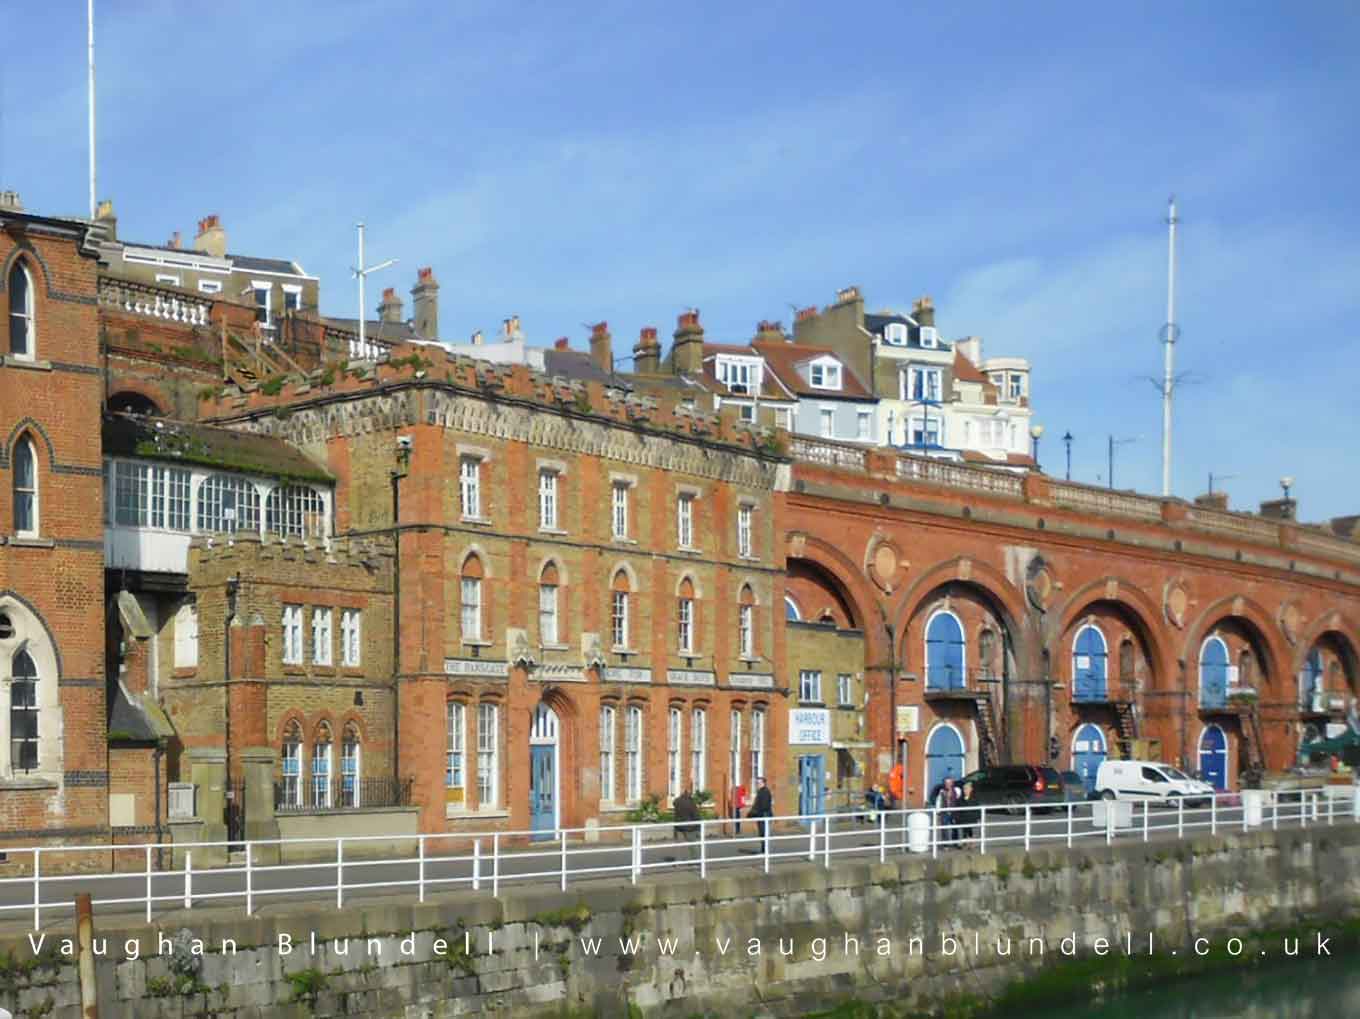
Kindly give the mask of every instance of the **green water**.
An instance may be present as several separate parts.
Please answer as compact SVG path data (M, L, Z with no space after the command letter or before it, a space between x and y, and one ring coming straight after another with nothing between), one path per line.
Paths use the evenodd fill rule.
M1268 969L1228 972L1171 982L1155 988L1123 994L1103 1002L1062 1006L1041 1010L1009 1011L1006 1019L1208 1019L1347 1019L1360 1016L1360 968L1353 957L1283 964Z

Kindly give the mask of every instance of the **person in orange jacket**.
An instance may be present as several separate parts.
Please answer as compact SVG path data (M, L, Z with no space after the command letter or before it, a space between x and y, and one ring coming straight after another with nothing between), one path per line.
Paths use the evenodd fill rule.
M740 819L749 802L748 794L745 786L739 784L733 789L731 802L732 806L732 816L735 822L735 834L740 836L741 826Z
M900 761L895 764L890 773L889 782L889 789L897 805L902 805L904 798L904 770Z

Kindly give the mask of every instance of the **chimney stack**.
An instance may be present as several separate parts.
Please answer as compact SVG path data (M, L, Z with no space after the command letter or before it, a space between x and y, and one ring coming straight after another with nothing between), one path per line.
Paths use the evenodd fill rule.
M403 301L396 295L395 288L385 288L382 294L382 299L378 307L379 320L385 323L402 323Z
M1225 512L1229 510L1229 497L1227 492L1219 491L1200 495L1194 498L1194 505Z
M560 337L555 341L553 349L559 351L566 351L570 350L570 343L568 337Z
M612 337L608 331L607 322L602 321L593 326L590 341L590 354L592 363L604 373L613 373Z
M410 290L413 300L414 330L421 339L438 340L438 295L439 285L433 274L432 268L426 267L418 270L417 284Z
M641 329L638 341L634 348L634 369L637 374L655 374L659 371L660 353L660 348L656 327L645 326Z
M23 208L19 193L11 190L0 191L0 210L8 210L12 212L22 212Z
M114 242L117 238L117 220L112 201L105 198L96 205L96 222L105 225L108 239Z
M981 367L982 339L976 336L971 336L955 342L955 350L962 355L975 366Z
M181 249L182 245L181 235L179 231L175 231L167 242L166 247L177 250Z
M503 320L501 339L505 341L511 341L522 338L519 316L511 316Z
M1282 498L1260 502L1260 516L1269 519L1285 521L1293 521L1297 519L1297 501L1292 498Z
M862 297L858 286L848 286L837 291L836 298L836 305L858 302L862 302Z
M704 331L699 319L699 309L690 309L679 314L677 321L677 328L674 334L671 358L673 371L697 376L702 369L703 355Z
M932 298L927 295L919 298L913 304L912 318L922 327L935 327L935 313Z
M781 322L777 321L764 320L758 323L754 342L786 342L790 339L783 331Z
M203 251L215 257L222 258L226 257L227 243L225 229L221 224L219 216L214 213L199 220L198 231L194 244L195 249Z

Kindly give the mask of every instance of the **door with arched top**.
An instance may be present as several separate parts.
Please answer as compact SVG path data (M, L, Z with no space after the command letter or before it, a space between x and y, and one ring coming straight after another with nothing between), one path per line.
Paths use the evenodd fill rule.
M1227 740L1223 729L1217 725L1210 725L1204 729L1199 742L1199 769L1204 780L1218 791L1226 790L1227 766Z
M941 724L934 729L928 740L926 757L927 771L927 796L932 795L948 776L958 780L963 776L965 768L965 753L963 740L959 732L953 725Z
M1084 724L1075 732L1072 749L1072 761L1073 769L1081 778L1088 796L1094 791L1100 765L1108 758L1108 748L1105 736L1101 729L1093 724Z
M559 724L557 715L547 704L541 703L534 709L530 733L530 826L534 839L547 839L555 837L558 821L559 782L558 777Z

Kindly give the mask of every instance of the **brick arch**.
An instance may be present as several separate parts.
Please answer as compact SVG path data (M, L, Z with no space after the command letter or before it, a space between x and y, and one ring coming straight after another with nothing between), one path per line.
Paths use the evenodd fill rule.
M1360 643L1353 635L1360 632L1351 620L1337 613L1329 611L1299 640L1293 660L1292 675L1296 675L1303 669L1306 658L1315 646L1328 636L1334 638L1345 669L1347 682L1354 692L1360 692Z
M1093 581L1080 587L1069 596L1052 626L1044 628L1044 646L1060 642L1086 611L1098 603L1115 605L1126 613L1133 629L1146 644L1154 673L1151 678L1153 687L1163 688L1176 671L1174 661L1170 659L1172 649L1162 630L1152 621L1160 618L1160 608L1142 589L1121 578L1111 575ZM1118 585L1115 598L1107 597L1108 586L1112 582ZM1055 662L1064 649L1050 647Z
M363 716L351 709L342 715L337 730L340 740L343 741L343 733L350 725L354 726L358 733L361 745L368 745L368 735L367 726Z
M1223 597L1207 606L1187 628L1180 661L1184 666L1188 686L1192 673L1194 688L1198 688L1198 666L1200 649L1214 626L1226 620L1237 620L1247 624L1258 642L1266 660L1262 664L1267 688L1274 688L1285 681L1284 665L1290 657L1282 648L1272 619L1258 603L1242 595ZM1240 611L1234 611L1240 599Z
M156 408L159 416L165 416L175 404L160 387L138 379L125 377L116 379L110 386L106 403L125 393L139 395L151 402Z
M50 437L42 424L32 417L26 416L14 425L5 442L4 452L7 462L12 462L14 450L17 442L25 431L31 432L41 439L47 451L48 468L56 466L54 447Z
M13 250L0 268L0 292L7 292L9 278L16 263L20 261L28 262L31 270L35 265L39 271L33 274L36 277L41 277L44 291L51 292L51 271L41 253L35 248L21 241Z
M66 674L63 666L60 645L42 613L26 598L18 592L8 588L0 590L0 601L9 599L17 603L29 613L42 629L52 650L55 660L58 680Z
M873 608L878 604L878 599L859 565L848 558L841 549L816 536L810 534L804 535L803 550L800 554L787 556L788 560L802 559L808 561L827 573L840 589L839 593L852 611L850 621L853 627L862 630L868 640L870 634L876 631Z
M293 708L284 712L276 725L275 744L281 746L288 727L291 722L297 723L301 737L301 744L305 747L309 746L309 739L310 731L305 714L299 709Z
M900 661L906 659L901 657L911 622L921 610L928 598L939 588L951 583L962 584L979 592L998 609L1001 622L1005 626L1013 654L1019 661L1025 611L1023 596L1004 575L989 565L967 557L956 557L930 568L906 587L897 617ZM966 571L960 568L965 560L970 564Z

